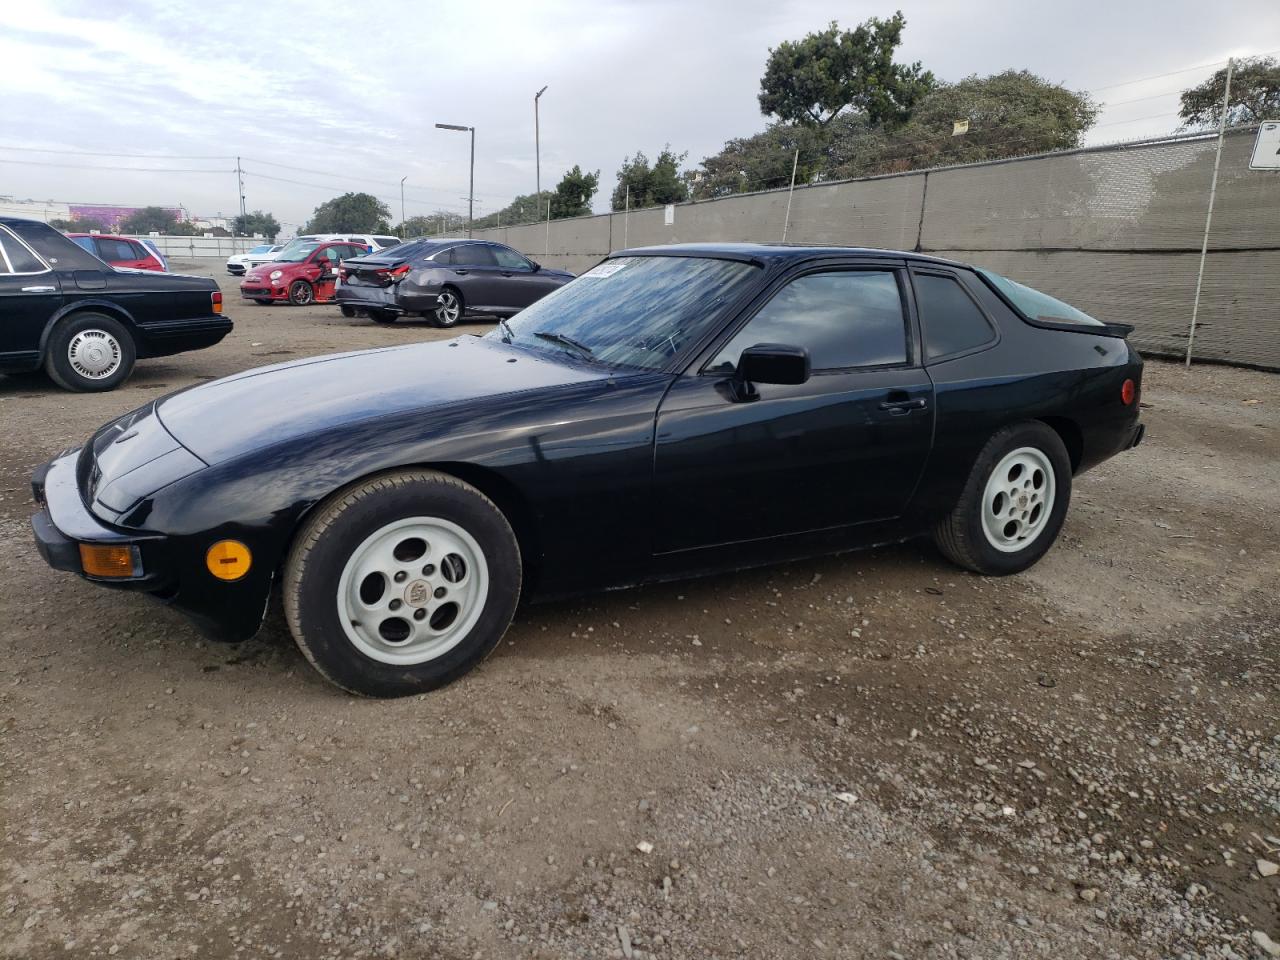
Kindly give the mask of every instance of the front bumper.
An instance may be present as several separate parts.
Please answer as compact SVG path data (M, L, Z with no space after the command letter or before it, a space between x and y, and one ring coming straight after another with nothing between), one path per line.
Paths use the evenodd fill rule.
M166 585L163 577L154 571L162 569L163 539L153 536L136 537L124 534L99 522L85 507L80 497L76 479L76 463L79 451L73 450L62 454L36 470L32 478L33 497L40 509L32 518L33 533L39 554L52 568L75 573L85 579L116 588L153 591L163 591ZM103 546L128 546L137 548L142 558L142 573L136 577L102 578L86 574L81 567L80 544Z
M274 287L267 283L252 283L247 281L241 284L241 298L249 300L259 300L263 299L276 300L287 300L289 295L286 287Z
M211 530L176 538L157 533L131 534L102 523L86 508L80 496L76 473L78 450L69 450L37 469L32 476L32 494L40 510L32 517L32 529L38 552L50 567L72 573L102 586L143 592L184 612L209 639L234 642L250 639L261 627L274 578L272 564L261 562L239 581L217 582L205 569L205 552L211 544L229 535L252 544L254 539L236 531ZM80 545L135 547L141 560L133 577L96 577L85 573L81 564Z

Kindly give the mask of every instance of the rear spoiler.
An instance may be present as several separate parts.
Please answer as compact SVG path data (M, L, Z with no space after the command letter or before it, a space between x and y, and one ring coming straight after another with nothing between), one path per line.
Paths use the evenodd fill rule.
M1134 325L1125 323L1107 322L1099 322L1098 326L1088 325L1046 316L1045 317L1025 318L1030 324L1047 329L1058 330L1069 332L1108 336L1125 340L1135 329Z

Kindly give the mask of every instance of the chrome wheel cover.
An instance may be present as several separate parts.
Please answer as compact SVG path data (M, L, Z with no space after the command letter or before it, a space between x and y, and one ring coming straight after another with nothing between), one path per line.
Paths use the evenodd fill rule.
M75 333L67 347L67 359L72 369L83 378L96 381L108 378L120 368L123 358L122 348L119 342L112 334L100 329L86 329Z
M1053 509L1056 493L1056 481L1053 465L1045 452L1033 447L1025 447L1014 450L1003 457L990 474L983 494L982 515L983 532L989 544L1001 552L1010 553L1018 552L1033 543L1044 532Z
M414 517L395 521L374 532L352 552L342 571L337 590L337 611L348 639L363 654L379 662L403 667L430 662L451 650L469 634L484 611L489 587L489 573L484 553L470 532L450 521L433 517Z

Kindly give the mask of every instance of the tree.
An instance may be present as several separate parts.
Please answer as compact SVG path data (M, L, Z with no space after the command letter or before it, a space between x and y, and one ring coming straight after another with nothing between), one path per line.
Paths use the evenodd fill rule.
M626 208L637 209L686 201L689 197L689 185L681 176L678 168L688 154L675 155L667 144L651 166L644 152L637 152L634 157L626 157L622 167L618 172L618 181L611 198L612 209L618 211Z
M179 232L177 218L173 211L156 206L148 206L138 210L120 222L118 229L122 233L139 235L154 232L172 235Z
M391 228L388 221L390 214L389 208L375 196L367 193L349 192L318 205L304 232L311 233L330 233L347 232L373 234L390 232Z
M704 159L693 181L692 194L695 199L707 199L750 191L784 187L789 184L796 150L800 151L799 163L796 169L796 183L806 183L823 169L822 145L826 138L823 131L813 127L790 123L773 123L763 132L750 137L730 139L719 153Z
M442 236L455 236L466 229L467 220L465 216L442 210L428 216L414 216L401 223L397 229L398 236L405 240L421 237Z
M272 215L259 210L235 217L232 228L235 235L242 236L251 236L258 233L269 240L274 240L280 231L280 225Z
M1280 117L1280 65L1275 58L1266 57L1240 59L1234 66L1227 115L1227 124L1247 124ZM1216 127L1220 119L1226 79L1225 66L1199 85L1185 90L1181 95L1180 116L1187 128Z
M598 189L600 170L585 174L576 163L573 168L566 172L551 197L551 219L558 219L588 215L591 211L591 201Z
M1026 71L1009 70L982 79L974 75L958 82L937 87L917 104L908 123L890 129L853 131L845 138L833 138L831 175L837 177L857 176L957 163L966 163L1077 147L1098 116L1099 107L1086 93L1074 92ZM968 133L952 135L955 120L969 120Z
M92 218L73 218L69 220L59 219L50 219L50 225L56 229L68 233L89 233L94 231L105 232L107 228L102 221Z
M824 127L847 109L864 114L874 124L905 121L915 103L935 85L933 74L922 69L920 63L898 64L892 60L906 22L900 11L886 21L872 17L851 31L840 31L834 20L825 31L809 34L799 41L785 41L771 50L760 86L759 102L762 113L795 123Z

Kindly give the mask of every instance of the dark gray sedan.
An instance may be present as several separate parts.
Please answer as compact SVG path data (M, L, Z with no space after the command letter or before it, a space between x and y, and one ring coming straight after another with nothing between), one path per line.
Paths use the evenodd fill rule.
M462 239L422 238L343 262L336 297L344 315L353 316L362 311L377 322L390 323L402 316L423 316L439 327L454 327L467 313L503 317L513 315L574 278L571 273L545 268L509 247L492 242Z

